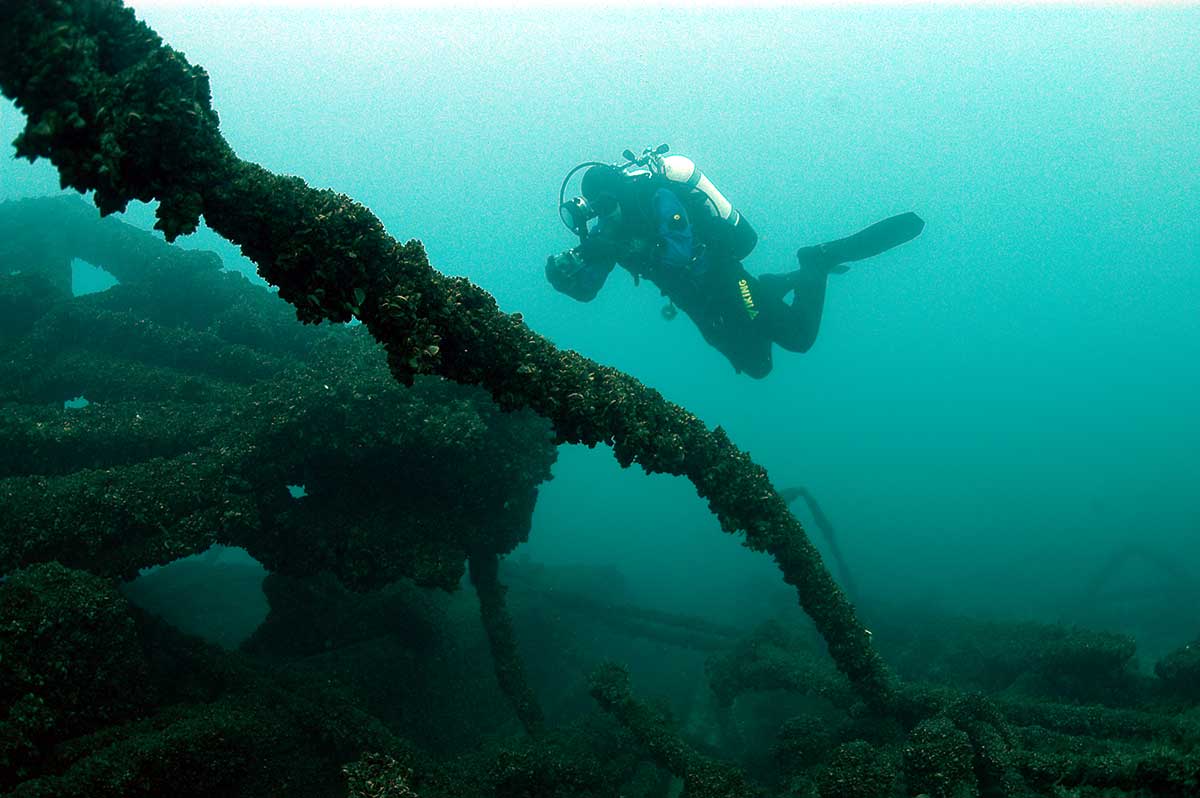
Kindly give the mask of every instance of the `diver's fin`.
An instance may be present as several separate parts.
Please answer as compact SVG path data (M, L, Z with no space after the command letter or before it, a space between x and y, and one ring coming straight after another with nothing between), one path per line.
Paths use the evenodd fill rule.
M840 273L846 270L837 268L842 264L873 257L917 237L923 231L924 221L914 213L909 212L880 221L850 236L815 246L801 248L796 254L802 266L816 266L831 272Z

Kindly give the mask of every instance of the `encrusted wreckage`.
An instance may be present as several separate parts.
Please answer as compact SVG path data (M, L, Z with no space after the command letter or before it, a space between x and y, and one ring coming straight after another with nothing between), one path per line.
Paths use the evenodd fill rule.
M551 422L558 442L611 445L620 464L688 477L728 531L743 533L746 546L772 555L827 642L832 658L870 704L883 708L892 697L891 678L860 623L799 524L759 467L718 429L711 431L696 417L626 375L555 346L526 327L520 315L500 313L492 296L463 278L445 278L431 267L419 242L397 243L368 209L337 192L311 189L299 178L278 176L238 158L220 135L205 72L185 60L116 0L32 3L4 0L0 9L8 24L0 33L0 88L29 118L16 143L18 156L48 159L58 168L63 186L91 192L101 212L122 211L131 200L158 201L156 226L170 241L197 228L201 214L210 228L237 245L304 321L348 321L356 316L386 349L389 367L398 381L409 385L417 374L437 374L459 383L484 386L503 409L530 408Z
M395 243L362 205L238 160L219 135L205 76L112 0L0 0L0 87L29 117L17 153L52 160L67 187L92 192L102 212L119 211L132 199L159 200L158 227L170 241L205 221L250 256L279 297L223 270L213 254L179 250L64 197L5 204L0 214L0 672L0 793L20 795L582 796L859 796L1192 795L1200 782L1200 661L1193 643L1162 659L1152 677L1133 668L1133 641L1119 635L1043 626L877 617L873 642L763 471L716 430L625 375L554 347L466 280L445 278L430 267L418 242ZM689 477L727 530L774 557L816 629L770 624L748 631L617 602L607 573L600 588L551 589L543 573L499 559L525 539L537 491L561 442L611 445L620 463ZM115 585L144 568L207 550L214 542L244 547L272 571L264 584L272 613L237 653L205 645L131 605ZM621 639L672 648L687 663L704 656L710 716L686 719L634 696L628 669L599 660ZM72 258L106 268L120 283L102 294L71 296ZM466 574L477 591L475 642L451 596ZM573 700L586 690L605 714L581 712ZM483 673L464 645L491 652ZM307 322L362 320L362 326L295 324ZM604 645L578 632L606 628Z

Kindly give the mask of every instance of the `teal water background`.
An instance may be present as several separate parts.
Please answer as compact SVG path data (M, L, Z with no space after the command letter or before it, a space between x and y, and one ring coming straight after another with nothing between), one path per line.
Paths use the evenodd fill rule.
M422 238L435 268L471 278L559 345L623 369L727 432L769 470L776 486L807 485L832 519L865 597L1049 620L1078 618L1081 588L1113 551L1134 541L1200 573L1200 227L1200 10L973 9L481 12L179 8L132 4L169 43L209 72L224 135L242 157L350 195L372 208L396 238ZM777 351L775 372L761 383L736 374L683 317L665 323L657 290L616 271L597 301L584 305L555 293L541 275L545 257L573 243L556 214L558 183L573 164L665 142L694 161L756 226L762 240L745 264L754 273L791 269L796 247L844 235L887 215L915 209L928 223L917 241L832 279L821 338L806 356ZM772 564L723 533L687 481L620 470L608 451L566 446L538 505L530 543L518 552L539 561L618 563L643 602L749 623L790 599ZM1135 563L1118 579L1151 595L1136 607L1112 607L1111 620L1136 625L1144 613L1178 620L1179 643L1200 631L1195 609L1156 595L1163 574ZM0 199L55 193L59 183L50 165L0 160ZM252 269L233 248L203 230L183 245L219 249L231 268ZM0 102L0 140L12 141L24 118L6 101ZM151 209L136 206L125 218L149 228Z

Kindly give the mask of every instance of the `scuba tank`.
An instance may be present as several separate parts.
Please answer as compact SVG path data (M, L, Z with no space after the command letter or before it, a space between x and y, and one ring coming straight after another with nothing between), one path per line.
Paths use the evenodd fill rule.
M715 216L736 224L738 216L732 205L699 170L691 159L680 155L673 155L658 160L659 174L672 182L682 184L704 196Z

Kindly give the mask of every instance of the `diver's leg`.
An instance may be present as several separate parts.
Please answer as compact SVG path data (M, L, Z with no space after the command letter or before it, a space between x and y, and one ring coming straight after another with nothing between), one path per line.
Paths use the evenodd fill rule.
M754 379L762 379L769 375L773 367L771 352L771 341L763 336L744 331L734 336L730 336L720 343L709 340L729 361L738 373L743 373Z
M701 305L681 308L694 322L707 342L725 356L737 371L756 379L765 378L772 370L772 341L769 328L756 305L756 281L737 264L728 264L712 276L708 285L707 300Z
M775 339L783 349L796 352L807 352L815 342L821 323L826 295L828 272L818 269L801 269L796 276L794 297L787 313L788 322L784 329L778 333Z
M807 352L816 340L822 317L826 294L828 273L825 269L809 266L784 275L764 275L757 281L761 287L759 305L761 312L761 320L766 327L772 340L786 350L800 353ZM783 298L788 292L795 290L791 304L785 302Z
M848 269L843 264L872 257L915 238L923 230L924 222L914 213L904 213L878 222L848 237L798 250L797 255L801 268L790 273L763 275L758 279L763 315L768 324L772 340L786 350L802 353L808 351L816 340L822 318L829 273L844 273ZM794 290L794 297L790 305L783 303L783 297Z
M773 342L764 334L762 326L733 318L731 324L726 324L724 319L710 320L698 320L693 318L707 343L726 357L736 371L755 379L765 378L773 368L771 348Z

